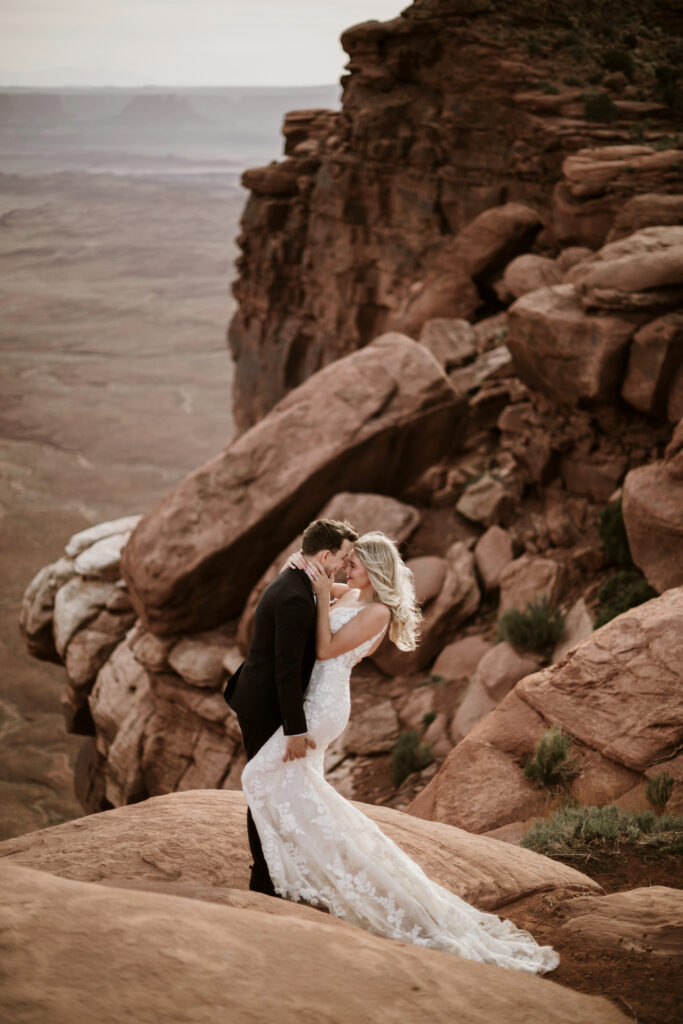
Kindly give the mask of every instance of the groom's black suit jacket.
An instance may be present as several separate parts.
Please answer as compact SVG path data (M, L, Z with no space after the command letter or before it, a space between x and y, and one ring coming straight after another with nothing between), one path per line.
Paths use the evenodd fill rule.
M286 736L307 732L303 701L316 655L315 630L316 622L315 603L311 583L303 570L286 569L265 590L257 606L252 639L246 659L229 681L224 694L226 702L243 718L271 728L270 735L281 725Z

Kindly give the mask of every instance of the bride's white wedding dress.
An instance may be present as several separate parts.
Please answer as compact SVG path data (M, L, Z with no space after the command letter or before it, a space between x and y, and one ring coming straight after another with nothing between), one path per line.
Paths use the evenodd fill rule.
M326 747L345 729L350 713L350 675L353 667L371 650L379 635L337 658L316 662L304 700L308 731L318 745L299 760L283 762L286 740L280 727L243 770L242 787L256 824L275 891L285 898L325 907L333 914L378 935L455 954L468 959L536 973L554 970L560 959L551 947L540 947L529 934L493 915L479 911L435 882L369 819L325 782L323 762ZM330 627L334 633L361 609L342 605L331 608Z

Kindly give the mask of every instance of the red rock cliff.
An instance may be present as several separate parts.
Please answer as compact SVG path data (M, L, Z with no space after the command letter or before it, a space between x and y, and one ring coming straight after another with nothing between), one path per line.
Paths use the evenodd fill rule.
M349 58L341 111L296 111L284 119L285 160L245 172L244 183L252 192L243 216L235 294L240 305L228 333L236 364L234 414L242 429L254 423L288 391L325 364L365 344L396 322L412 288L440 261L451 237L483 210L510 200L530 203L543 215L548 215L552 190L565 156L584 146L642 141L651 129L673 130L677 86L666 91L656 73L657 61L675 63L674 42L661 27L675 28L681 17L673 3L576 3L570 9L538 0L522 0L513 7L479 0L418 0L399 17L386 23L372 21L350 28L341 37ZM606 106L602 121L587 120L586 97L598 93ZM485 279L476 281L484 307L495 301ZM471 308L457 314L471 318ZM552 244L552 229L543 235Z

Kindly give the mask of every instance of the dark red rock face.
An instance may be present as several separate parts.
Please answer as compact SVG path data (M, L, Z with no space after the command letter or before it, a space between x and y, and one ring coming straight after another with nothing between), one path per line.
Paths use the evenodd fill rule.
M252 191L244 213L235 294L240 305L228 335L236 365L234 407L236 421L242 430L260 419L282 396L322 366L358 348L387 329L409 330L401 315L418 284L442 272L449 240L484 210L508 201L530 204L544 217L549 214L552 190L566 156L584 146L628 143L640 112L615 92L619 119L610 125L584 121L583 97L610 41L603 33L605 17L659 25L667 14L659 5L614 4L614 12L581 3L572 5L572 18L559 6L525 0L511 7L479 0L420 0L393 21L363 23L342 33L342 44L350 58L343 84L342 111L296 111L285 118L285 160L246 172L243 183ZM477 306L476 291L463 295L464 280L455 297L467 310L430 315L469 316ZM672 112L656 102L649 123L673 125ZM614 202L599 224L598 246L613 223ZM583 57L570 50L567 37L571 28L584 51ZM474 275L475 284L486 297L486 276ZM652 82L637 79L652 102ZM582 86L566 86L578 74ZM625 174L623 186L629 195L630 177Z

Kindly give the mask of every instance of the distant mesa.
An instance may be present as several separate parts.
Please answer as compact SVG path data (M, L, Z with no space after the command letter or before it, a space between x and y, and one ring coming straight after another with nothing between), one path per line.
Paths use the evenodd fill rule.
M115 120L132 124L152 121L158 123L192 123L206 120L194 110L187 100L174 94L153 94L151 95L134 95L120 113L116 116Z
M29 121L33 122L69 119L71 115L64 106L61 96L53 93L15 93L5 92L0 94L0 121Z

